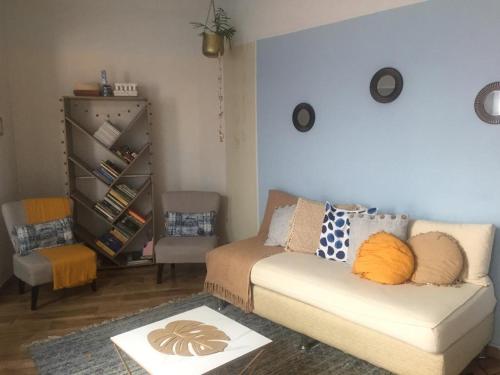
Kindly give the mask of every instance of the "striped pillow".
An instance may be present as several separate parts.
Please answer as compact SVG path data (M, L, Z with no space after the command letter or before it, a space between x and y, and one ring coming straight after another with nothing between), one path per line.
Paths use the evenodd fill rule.
M73 220L70 216L65 218L36 224L29 224L14 226L13 231L18 247L17 251L19 255L23 256L28 255L35 249L60 246L74 243L74 238L72 230Z
M212 236L215 232L215 219L216 215L215 211L209 211L211 212L195 213L167 212L165 216L166 234L168 236L190 237L199 236Z

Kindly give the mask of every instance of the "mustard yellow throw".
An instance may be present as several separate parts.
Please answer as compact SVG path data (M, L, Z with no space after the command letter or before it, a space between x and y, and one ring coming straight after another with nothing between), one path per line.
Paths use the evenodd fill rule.
M71 202L69 198L61 197L54 197L52 198L28 199L23 201L26 216L27 224L35 224L50 221L61 219L72 215L71 208Z
M91 250L82 244L74 244L51 248L42 249L38 252L45 256L51 262L53 273L53 286L54 290L78 286L90 283L96 279L96 254Z
M96 279L96 253L82 244L74 244L57 247L41 249L39 253L46 257L51 263L53 274L53 286L54 290L63 288L67 288L81 285L89 283ZM69 198L63 198L56 197L54 198L28 199L23 201L27 224L33 224L60 219L66 217L71 216L71 202Z

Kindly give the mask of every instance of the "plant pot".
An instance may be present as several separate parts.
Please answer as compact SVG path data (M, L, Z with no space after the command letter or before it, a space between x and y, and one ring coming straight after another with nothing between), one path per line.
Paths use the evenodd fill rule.
M224 54L224 37L221 35L213 33L209 33L203 32L203 41L202 50L204 55L208 57L217 57L219 54L222 55Z

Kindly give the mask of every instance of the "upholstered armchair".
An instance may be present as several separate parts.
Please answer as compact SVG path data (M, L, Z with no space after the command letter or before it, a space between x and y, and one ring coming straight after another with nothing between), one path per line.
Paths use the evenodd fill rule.
M180 236L165 236L155 245L155 256L158 266L157 283L161 283L164 264L170 264L172 273L177 263L205 263L205 259L206 253L217 246L217 235L205 236L184 237ZM217 214L219 212L220 200L220 194L213 192L183 191L176 191L162 194L162 207L164 216L167 212L190 213L196 213L209 212L213 211Z
M19 291L22 295L25 290L25 284L31 285L31 309L36 311L39 291L39 286L53 282L53 271L51 262L44 256L35 251L23 256L19 255L19 250L17 241L13 232L14 226L27 224L27 220L25 211L22 200L2 204L2 215L13 246L15 251L13 257L13 272L19 283ZM96 290L97 287L95 279L91 284L92 290Z

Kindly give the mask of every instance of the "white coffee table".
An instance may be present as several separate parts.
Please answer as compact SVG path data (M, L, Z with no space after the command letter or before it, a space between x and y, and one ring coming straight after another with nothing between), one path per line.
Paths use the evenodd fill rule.
M158 321L113 337L111 339L126 369L130 373L128 366L121 355L120 349L138 363L145 370L152 375L167 374L202 374L232 361L244 355L263 347L271 342L271 340L206 306L202 306L183 313ZM165 328L166 324L180 320L191 320L214 326L225 333L230 339L227 346L222 352L206 355L183 356L163 353L154 349L147 339L148 334L152 331ZM260 350L244 369L250 366L261 353Z

